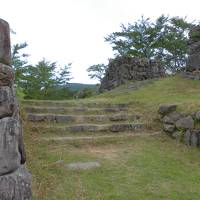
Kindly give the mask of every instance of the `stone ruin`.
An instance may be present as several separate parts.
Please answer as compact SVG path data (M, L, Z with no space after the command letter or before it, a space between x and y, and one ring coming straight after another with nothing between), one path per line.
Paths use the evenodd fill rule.
M177 111L177 105L175 104L170 104L166 105L162 105L160 106L158 111L159 115L159 118L163 126L163 130L171 137L180 141L181 141L187 145L191 146L200 147L200 130L199 126L200 120L200 111L199 111L192 113L181 113Z
M200 25L196 26L193 26L190 31L189 35L188 48L188 57L186 67L186 71L182 73L183 77L195 80L200 80Z
M14 80L14 74L11 65L10 35L9 25L5 20L0 19L0 200L27 200L31 199L31 176L27 170L24 165L26 160L25 152L24 148L22 126L21 121L19 115L19 106L15 95Z
M101 83L101 85L99 91L101 92L111 90L118 86L127 82L128 81L141 81L149 79L158 78L163 77L165 74L164 70L160 63L156 61L147 59L145 58L141 58L131 57L133 58L127 57L117 57L114 59L110 60L106 74Z

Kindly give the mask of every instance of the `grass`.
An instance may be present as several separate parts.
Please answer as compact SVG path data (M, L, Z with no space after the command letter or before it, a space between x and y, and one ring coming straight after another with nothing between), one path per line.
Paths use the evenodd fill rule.
M81 143L67 144L60 144L52 142L46 143L39 142L35 143L33 138L29 142L28 155L29 160L28 165L33 174L33 182L34 200L46 200L67 199L76 200L80 199L89 200L119 200L123 199L128 200L136 199L145 200L167 199L172 200L199 200L200 196L200 192L199 188L200 182L199 176L200 176L199 166L200 168L199 149L190 148L178 143L163 135L159 137L136 137L132 139L120 141L115 140L111 141L96 142L88 144ZM97 169L85 171L69 171L62 165L55 162L62 159L66 163L82 161L99 161L103 167Z
M134 105L138 105L142 109L146 109L149 111L153 111L157 110L160 104L169 103L177 103L180 107L181 110L188 111L193 111L200 106L200 80L190 80L184 79L178 76L173 76L167 78L161 79L143 87L136 91L130 91L125 93L121 93L117 95L115 92L108 92L96 97L101 100L109 101L112 99L112 103L119 103L126 102Z
M41 137L50 137L52 133L43 134L39 135L30 130L28 122L25 126L25 141L28 160L27 165L33 175L33 200L63 200L67 199L74 200L181 200L200 200L200 192L199 188L200 184L200 149L185 146L177 141L170 138L164 134L157 136L148 136L125 137L122 139L114 139L87 142L79 141L68 143L63 142L61 143L50 141L49 142L40 140ZM136 90L124 85L116 90L99 95L89 99L77 101L67 101L66 105L73 104L73 106L92 103L107 104L129 103L133 112L140 113L146 117L141 119L149 124L149 128L160 128L157 122L157 111L160 104L169 103L174 103L178 104L178 109L183 112L196 112L200 107L200 81L195 81L183 79L177 76L175 76L151 82ZM63 162L56 162L61 160L66 163L85 161L99 161L102 166L96 169L83 171L71 171L65 168Z

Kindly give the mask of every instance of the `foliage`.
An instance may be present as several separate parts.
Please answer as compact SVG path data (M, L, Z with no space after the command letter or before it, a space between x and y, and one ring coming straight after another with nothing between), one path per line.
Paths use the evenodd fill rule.
M22 88L18 87L16 89L16 95L19 100L23 100L25 95Z
M20 53L28 46L26 42L22 43L19 43L12 46L11 52L12 64L15 74L15 82L20 88L21 86L21 80L23 80L24 72L25 69L27 64L28 63L27 58L29 55L24 53Z
M131 57L144 57L150 59L158 59L162 61L167 71L175 72L181 68L185 65L186 57L187 43L187 39L188 31L192 24L187 22L185 18L174 17L170 18L163 15L157 18L155 22L151 22L150 18L145 18L143 17L139 20L132 24L129 23L126 27L123 23L121 26L121 32L115 32L107 36L105 39L108 42L112 45L114 51L117 52L117 55L123 55Z
M59 80L58 80L60 85L67 85L70 80L72 79L70 69L70 65L71 67L72 63L70 63L66 65L62 68L61 67L60 73Z
M83 89L88 88L95 89L96 87L96 85L94 84L90 84L76 83L69 83L67 87L72 91L79 91Z
M107 65L103 64L96 64L98 65L93 65L88 68L87 71L89 74L88 74L91 79L96 79L101 82L105 74L107 67Z
M40 61L39 61L37 65L35 66L28 66L24 75L23 86L25 94L26 95L25 98L36 98L40 99L48 95L49 90L55 86L57 82L57 80L54 74L55 72L56 64L55 62L51 63L49 62L44 59Z
M44 95L42 99L47 100L61 100L72 99L74 94L73 90L72 92L68 87L55 87L48 89L48 92L46 96L45 97Z
M51 62L44 59L40 61L39 61L37 65L33 66L28 66L24 69L23 80L21 80L23 89L24 89L25 97L27 99L62 99L69 98L71 94L67 88L63 88L59 87L62 83L66 85L70 79L69 77L70 73L68 70L69 69L67 65L63 67L60 71L60 74L56 75L56 68L57 70L56 62Z
M82 99L90 97L94 95L94 89L90 88L86 88L84 89L83 89L79 91L75 94L75 98L78 99Z

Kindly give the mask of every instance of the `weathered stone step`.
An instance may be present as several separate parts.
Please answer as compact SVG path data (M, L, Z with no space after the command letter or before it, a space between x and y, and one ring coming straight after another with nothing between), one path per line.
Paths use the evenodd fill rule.
M78 114L82 113L86 114L90 114L94 113L97 114L110 113L114 113L123 111L127 111L129 109L125 107L124 108L116 107L99 108L95 108L77 107L49 107L31 106L25 106L25 111L28 113L41 113L39 114L45 113L62 114L67 114L71 113L76 114L76 113Z
M112 132L118 132L135 131L144 130L145 128L145 124L141 123L120 123L116 124L105 124L101 125L95 124L82 124L67 126L45 126L46 125L40 126L32 126L31 129L32 131L41 132L39 133L46 132L51 132L55 133L55 136L58 132L60 134L64 132L64 133L71 132Z
M138 120L141 118L140 116L135 114L133 115L122 114L110 115L65 115L47 114L37 114L29 113L27 116L27 120L33 122L54 122L58 123L75 122L79 123L90 122L105 122L109 121L113 122L120 121L129 121Z
M105 140L107 141L115 139L130 139L137 136L142 137L146 137L153 136L161 134L157 132L155 133L132 133L113 135L94 136L90 136L74 137L47 137L49 138L43 137L42 140L47 141L64 142L69 142L84 141L88 142L92 141Z
M126 108L130 105L129 104L125 103L114 104L103 102L95 102L93 101L89 102L77 101L79 100L73 101L57 101L39 100L24 100L20 102L22 103L22 105L34 106L47 107L81 107L98 108L96 107L105 108L109 107L114 108Z

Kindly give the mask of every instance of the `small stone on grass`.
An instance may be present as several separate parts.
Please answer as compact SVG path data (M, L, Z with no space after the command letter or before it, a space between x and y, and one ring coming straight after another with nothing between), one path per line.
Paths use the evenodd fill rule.
M95 168L97 168L101 166L99 162L79 162L75 163L72 163L64 165L66 166L66 168L73 170L85 170Z

